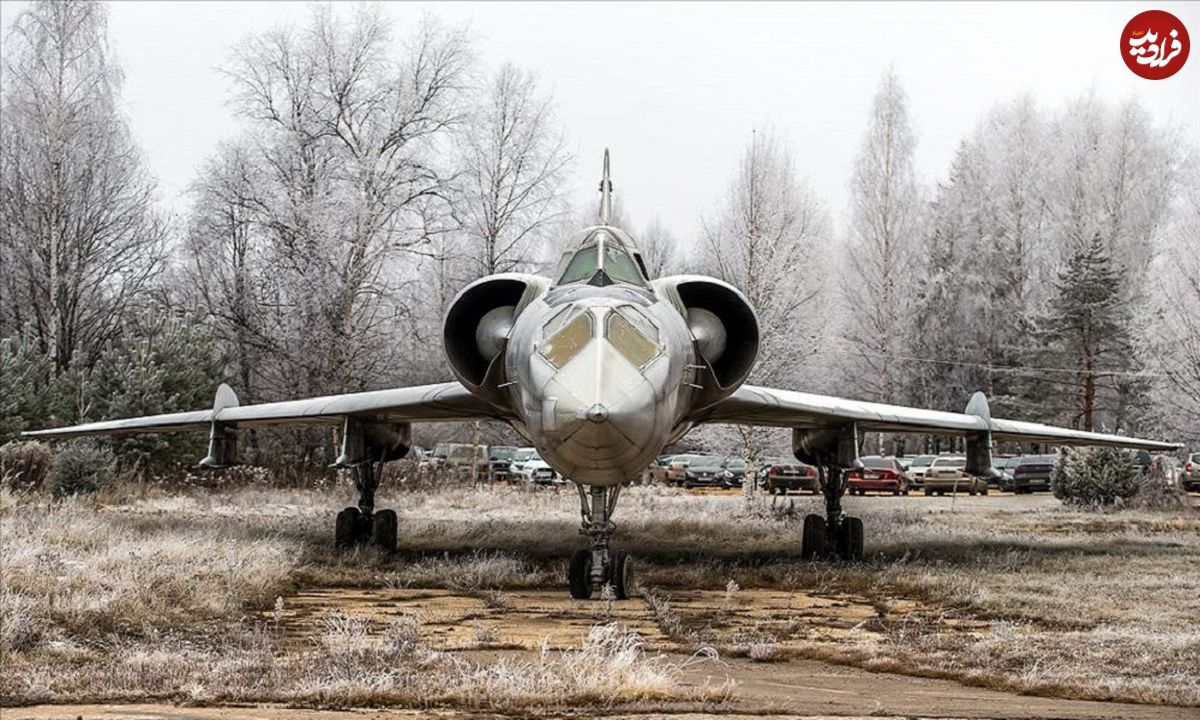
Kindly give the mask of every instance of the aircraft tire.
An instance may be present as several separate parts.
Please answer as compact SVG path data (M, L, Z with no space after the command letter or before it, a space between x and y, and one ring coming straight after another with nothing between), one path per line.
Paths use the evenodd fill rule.
M389 554L395 554L397 546L397 535L398 521L396 511L388 509L374 513L372 520L371 544L382 552Z
M844 561L851 562L861 561L863 556L864 538L863 522L860 518L847 516L843 520L839 535L839 543L838 554Z
M358 530L361 514L357 507L347 507L337 514L335 525L335 546L340 549L348 549L356 544L358 537Z
M811 560L826 556L827 550L826 521L824 517L814 514L810 514L805 517L803 525L801 555L802 559Z
M581 548L575 551L570 560L568 570L568 579L571 598L582 600L589 599L592 594L591 576L592 564L592 554L590 550Z
M616 600L630 599L632 593L634 580L633 569L634 562L627 551L616 551L613 555L609 581L613 588Z

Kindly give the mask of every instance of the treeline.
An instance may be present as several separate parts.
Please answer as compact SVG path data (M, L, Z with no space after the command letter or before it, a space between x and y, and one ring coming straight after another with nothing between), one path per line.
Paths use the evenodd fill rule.
M883 81L855 177L848 252L844 344L851 372L876 399L960 411L973 390L987 392L997 415L1027 418L1091 430L1187 439L1197 437L1194 389L1188 403L1163 403L1163 396L1179 393L1170 376L1186 365L1168 328L1172 320L1194 316L1197 295L1170 291L1187 271L1172 259L1190 243L1193 258L1198 246L1178 232L1183 223L1195 223L1196 172L1194 150L1176 131L1159 127L1135 99L1111 105L1087 93L1053 110L1040 109L1027 97L996 105L959 144L946 180L928 189L912 178L913 131L899 83L890 73Z
M510 65L482 67L465 32L430 18L413 27L395 27L372 5L341 16L317 6L306 21L237 41L224 71L241 130L212 151L197 173L184 215L169 219L155 203L155 182L119 109L122 73L108 41L104 6L95 2L34 2L14 23L4 47L0 118L0 442L28 427L205 407L217 382L228 381L246 403L449 379L438 340L443 309L461 286L489 272L544 269L564 238L593 212L568 206L563 193L571 161L552 100L529 71ZM777 135L756 132L697 236L680 243L658 219L619 218L633 233L656 275L685 270L715 275L738 285L760 309L764 340L755 382L959 411L978 388L995 398L995 412L1107 430L1195 438L1200 414L1200 208L1192 146L1151 119L1134 100L1113 107L1088 94L1052 110L1022 99L996 106L962 142L945 182L927 188L916 175L917 134L899 78L888 72L875 98L856 165L844 231ZM299 442L254 434L250 450L324 462L329 434L301 433ZM710 430L700 441L755 446L783 444L782 435L744 430ZM141 438L118 446L126 455L157 463L178 455L179 445Z

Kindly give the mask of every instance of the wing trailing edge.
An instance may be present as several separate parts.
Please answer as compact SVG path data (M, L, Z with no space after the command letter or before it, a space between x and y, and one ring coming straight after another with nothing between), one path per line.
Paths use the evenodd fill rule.
M1111 434L1091 432L1030 422L992 418L983 393L974 394L964 414L877 403L756 386L743 386L729 397L702 412L695 422L757 425L809 429L837 427L852 423L860 430L905 433L976 436L989 433L996 440L1063 445L1095 445L1164 451L1179 449L1178 444Z

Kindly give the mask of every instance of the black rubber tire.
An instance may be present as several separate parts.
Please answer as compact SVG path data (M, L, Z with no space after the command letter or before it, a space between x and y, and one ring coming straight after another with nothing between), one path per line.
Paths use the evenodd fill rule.
M987 496L989 493L989 488L985 485L980 492L981 495Z
M969 496L974 496L978 493L977 492L973 485L968 491Z
M899 486L892 491L893 496L899 496L901 493Z
M927 487L923 489L923 494L928 497L932 495L932 491Z
M372 521L371 544L379 550L388 554L395 554L397 546L397 539L398 519L394 510L386 509L374 513Z
M849 562L857 562L862 560L864 543L863 536L864 532L862 520L856 517L847 516L843 518L842 524L840 529L838 553L842 560Z
M909 488L904 488L906 489L902 490L902 495L907 496L911 493Z
M625 600L630 598L632 594L634 581L633 570L633 560L627 551L617 551L612 554L609 582L613 589L616 600Z
M338 513L335 522L335 547L342 549L349 549L358 543L358 530L361 514L357 507L347 507Z
M803 525L801 555L802 559L809 560L821 558L827 556L827 531L825 517L809 513L804 519Z
M575 599L583 600L591 598L592 593L591 575L592 565L592 554L590 550L581 548L575 551L570 560L568 570L568 579L571 597Z

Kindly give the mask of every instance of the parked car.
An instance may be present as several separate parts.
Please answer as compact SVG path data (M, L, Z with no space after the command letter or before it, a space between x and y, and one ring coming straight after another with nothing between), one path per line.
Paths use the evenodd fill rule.
M962 491L972 495L980 494L987 495L989 491L987 480L977 477L965 472L966 458L962 456L938 456L925 471L923 491L925 495L943 495L947 492L954 493Z
M1018 458L1012 457L993 456L992 466L998 475L988 478L989 485L993 485L1002 489L1006 480L1011 480L1011 470Z
M680 454L672 457L666 466L665 477L665 482L669 485L682 486L686 479L686 473L689 463L694 459L701 456L693 454Z
M998 475L995 481L995 485L1002 490L1012 483L1013 479L1013 469L1021 457L993 457L990 466L995 468ZM988 481L990 485L992 481L989 477Z
M1131 460L1132 465L1137 468L1140 474L1144 477L1149 474L1154 462L1154 457L1149 451L1141 450L1133 453Z
M767 458L760 461L759 468L759 483L770 494L786 495L788 491L793 490L797 491L806 490L816 494L820 493L819 479L816 468L794 460L783 458Z
M1200 491L1200 453L1194 453L1189 455L1183 467L1183 473L1181 481L1184 490L1189 491Z
M643 474L646 483L664 483L666 479L667 466L672 459L677 456L670 454L665 454L657 457L647 468Z
M725 458L721 456L703 455L694 455L689 457L684 473L683 485L688 488L699 487L719 487L725 485L724 466Z
M506 481L510 479L512 461L518 452L519 448L508 446L491 446L488 450L488 455L490 474L492 481Z
M729 456L725 458L723 465L723 481L726 486L731 487L740 487L743 485L745 476L747 469L747 464L745 460L738 456Z
M850 494L864 495L869 491L889 492L894 495L909 494L911 480L896 457L866 456L859 459L864 467L847 472L848 490Z
M532 484L554 484L563 482L554 469L547 464L535 450L532 454L524 459L515 472L515 476L519 481Z
M453 474L464 480L488 480L490 469L486 445L451 443L442 443L437 445L431 454L422 461L419 469L423 472L436 471Z
M1033 492L1037 490L1050 491L1052 474L1058 458L1055 454L1017 457L1010 468L1011 476L1006 485L1002 485L1002 489L1019 494Z
M920 455L912 458L906 470L908 473L913 487L921 488L925 475L929 467L938 457L937 455Z

